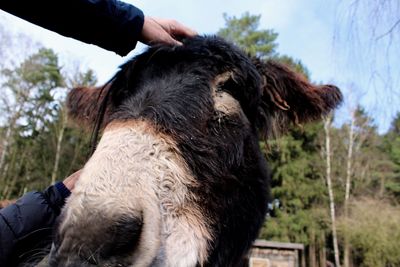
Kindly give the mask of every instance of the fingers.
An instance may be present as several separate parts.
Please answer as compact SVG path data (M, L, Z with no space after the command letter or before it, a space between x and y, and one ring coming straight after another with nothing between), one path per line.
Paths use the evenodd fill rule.
M151 45L158 44L156 43L172 44L176 44L175 41L168 32L166 32L164 28L155 20L153 18L149 17L146 16L144 19L144 23L141 36L141 41L146 44Z
M191 37L196 35L197 33L189 28L185 26L174 20L153 18L145 16L144 23L142 31L141 41L146 44L151 45L159 43L168 44L179 45L183 45L178 39L185 37Z
M158 19L156 18L155 20L170 34L174 36L188 37L192 37L197 35L197 32L189 28L175 20L163 19Z
M76 181L78 180L81 174L82 170L79 170L77 171L66 178L65 178L63 182L66 187L71 191L74 189Z

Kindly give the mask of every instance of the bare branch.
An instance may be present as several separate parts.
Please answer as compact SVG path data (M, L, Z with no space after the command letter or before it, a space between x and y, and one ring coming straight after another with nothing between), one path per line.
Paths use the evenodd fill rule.
M393 26L385 33L377 37L376 40L377 41L388 35L392 33L396 27L400 25L400 19L398 20L397 20Z

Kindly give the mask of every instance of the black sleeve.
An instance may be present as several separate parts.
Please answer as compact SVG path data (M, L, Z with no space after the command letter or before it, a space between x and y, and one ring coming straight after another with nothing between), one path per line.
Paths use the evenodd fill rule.
M144 21L144 16L142 11L135 7L129 4L115 0L65 0L61 1L49 0L0 0L0 9L45 28L53 31L65 36L73 38L90 44L94 44L108 50L113 51L121 55L125 55L134 49L141 33Z
M43 250L51 245L53 228L54 223L57 217L60 213L61 209L65 202L65 198L69 195L69 192L62 183L58 183L48 188L43 192L31 192L27 193L14 204L0 210L0 266L13 266L20 262L25 262L28 260L41 260L37 257L31 258L40 254L43 258Z

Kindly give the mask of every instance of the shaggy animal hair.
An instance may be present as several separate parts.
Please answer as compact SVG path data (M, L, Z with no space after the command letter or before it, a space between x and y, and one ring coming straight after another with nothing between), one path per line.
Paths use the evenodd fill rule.
M219 38L201 36L185 40L183 46L158 45L128 61L108 84L101 88L76 88L69 94L68 103L71 116L81 124L105 130L97 148L86 165L73 193L64 208L50 257L50 266L215 266L240 266L265 219L269 198L270 173L259 147L260 136L270 138L285 131L292 124L296 125L319 119L337 106L343 100L339 89L331 85L316 86L279 63L251 58L234 46Z

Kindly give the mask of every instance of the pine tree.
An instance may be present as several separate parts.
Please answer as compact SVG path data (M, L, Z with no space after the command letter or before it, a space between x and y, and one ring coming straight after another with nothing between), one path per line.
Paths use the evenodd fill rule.
M86 158L88 147L88 135L81 130L70 128L66 120L65 98L67 90L66 85L72 86L72 84L92 85L97 81L91 69L85 73L77 72L71 77L62 73L58 60L58 56L50 49L42 48L30 56L14 69L6 69L2 72L4 80L3 87L9 94L10 102L14 104L8 117L4 130L8 133L3 140L3 145L0 170L0 198L17 198L27 191L43 189L56 180L62 179L74 171L82 167Z
M391 175L388 175L388 178L385 184L385 188L391 195L395 197L398 203L400 203L400 112L398 112L392 122L390 129L384 137L384 144L382 148L387 154L390 160L391 164L387 164L385 170L392 170Z
M276 42L278 35L277 33L270 29L259 29L260 23L261 15L252 15L247 12L240 17L233 16L231 17L224 13L225 27L219 30L217 34L218 35L234 43L245 51L251 56L255 56L263 60L274 59L287 65L297 72L309 77L309 73L305 66L298 60L286 55L280 55L277 51L278 44Z

